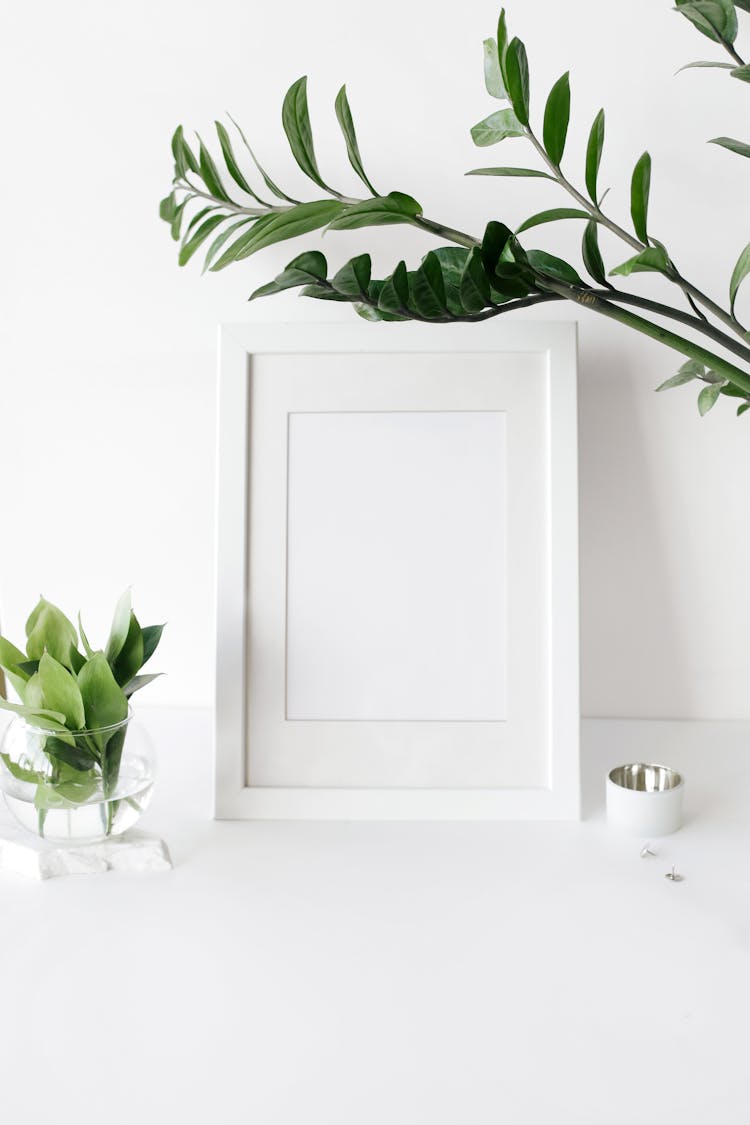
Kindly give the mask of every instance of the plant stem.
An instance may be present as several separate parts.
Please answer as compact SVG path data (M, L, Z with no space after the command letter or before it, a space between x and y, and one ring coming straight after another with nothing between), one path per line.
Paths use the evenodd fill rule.
M455 243L470 249L481 245L481 241L470 235L421 216L417 217L412 224L423 230L441 237L446 238Z

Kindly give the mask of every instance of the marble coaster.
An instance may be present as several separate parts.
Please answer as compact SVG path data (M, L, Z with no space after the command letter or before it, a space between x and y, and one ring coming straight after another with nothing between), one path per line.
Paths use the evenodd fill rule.
M112 870L136 872L169 870L173 867L167 844L158 837L133 829L103 842L65 846L43 840L22 829L2 824L0 828L0 869L42 880L66 875L97 874Z

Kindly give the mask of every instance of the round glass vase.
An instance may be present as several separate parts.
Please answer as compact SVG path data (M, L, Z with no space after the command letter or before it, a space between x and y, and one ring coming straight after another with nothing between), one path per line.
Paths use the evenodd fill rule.
M152 743L129 709L127 718L111 726L73 732L49 729L17 716L9 725L0 745L0 785L6 805L20 825L44 839L58 843L84 843L99 842L121 834L135 824L149 803L155 778L155 753Z

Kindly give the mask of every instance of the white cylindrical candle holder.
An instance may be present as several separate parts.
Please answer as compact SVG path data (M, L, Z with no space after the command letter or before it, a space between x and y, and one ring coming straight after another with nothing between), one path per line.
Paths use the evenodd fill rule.
M606 783L607 797L607 820L611 826L644 838L668 835L678 830L682 824L684 780L677 771L661 765L642 763L632 763L619 766L609 772Z

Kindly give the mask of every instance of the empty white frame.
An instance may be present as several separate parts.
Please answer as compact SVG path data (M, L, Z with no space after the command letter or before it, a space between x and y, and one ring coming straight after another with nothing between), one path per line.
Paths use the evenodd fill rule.
M489 322L475 325L230 326L222 328L219 405L216 816L237 818L574 818L579 808L578 737L577 454L575 325Z

